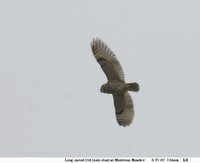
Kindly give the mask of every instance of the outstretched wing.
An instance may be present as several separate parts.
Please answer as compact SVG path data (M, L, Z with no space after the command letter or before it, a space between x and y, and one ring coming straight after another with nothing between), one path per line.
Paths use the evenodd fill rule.
M113 94L114 103L116 116L117 121L120 126L125 126L123 127L130 125L132 123L134 116L134 109L133 102L131 98L131 97L127 91L126 93L118 94Z
M94 38L92 42L91 43L91 48L94 56L104 72L105 73L108 80L109 81L123 81L124 83L124 75L123 70L120 64L115 55L111 50L101 39L97 38L95 40Z

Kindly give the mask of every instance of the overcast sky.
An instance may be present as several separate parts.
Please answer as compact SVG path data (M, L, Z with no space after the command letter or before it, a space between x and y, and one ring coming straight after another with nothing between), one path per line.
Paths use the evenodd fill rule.
M135 1L131 0L70 0L36 0L32 1L20 0L1 0L0 5L0 156L200 156L200 117L200 48L200 18L199 1L173 0L164 1L156 0ZM93 37L100 37L115 53L123 68L127 82L138 82L141 89L139 93L131 93L135 107L135 118L133 124L125 128L117 125L112 96L100 93L100 86L107 82L106 77L91 53L90 43Z

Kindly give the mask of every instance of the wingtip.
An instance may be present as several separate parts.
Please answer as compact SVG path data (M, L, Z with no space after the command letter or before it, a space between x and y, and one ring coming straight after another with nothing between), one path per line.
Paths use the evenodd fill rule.
M92 43L97 42L102 42L102 41L99 37L95 37L92 39Z
M92 49L96 46L102 46L103 42L99 37L96 37L92 39L91 44L90 44Z

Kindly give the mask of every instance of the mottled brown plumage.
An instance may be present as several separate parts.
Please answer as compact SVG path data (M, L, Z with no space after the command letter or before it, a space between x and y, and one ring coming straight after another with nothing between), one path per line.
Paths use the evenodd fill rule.
M122 67L117 59L115 55L111 50L101 39L97 38L91 42L91 48L94 56L104 72L108 80L107 84L102 85L100 91L104 93L108 93L113 95L115 110L116 117L118 124L125 127L131 124L133 120L134 116L134 108L133 104L132 99L128 91L133 91L138 92L139 90L139 85L136 83L125 83L125 79L124 74Z

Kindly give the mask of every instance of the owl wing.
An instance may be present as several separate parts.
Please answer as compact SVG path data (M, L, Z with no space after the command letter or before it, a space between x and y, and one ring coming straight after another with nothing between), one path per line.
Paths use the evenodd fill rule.
M123 70L120 64L115 55L111 50L101 39L97 38L95 40L94 38L92 42L91 43L91 47L93 54L97 61L100 65L106 76L109 82L110 81L123 81L124 83L124 75Z
M132 123L134 116L134 108L132 99L128 92L124 93L118 94L113 94L114 103L116 116L117 121L120 126L125 126L123 127L130 125Z

